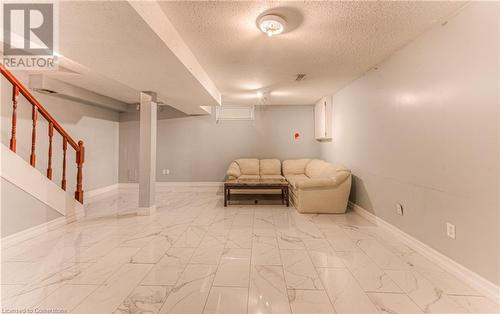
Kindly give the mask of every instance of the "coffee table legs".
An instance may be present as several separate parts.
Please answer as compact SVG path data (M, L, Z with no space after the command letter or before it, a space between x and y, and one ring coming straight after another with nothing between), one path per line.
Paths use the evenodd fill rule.
M225 186L224 187L224 207L227 207L228 198L228 194L229 188Z
M281 198L282 204L286 204L287 207L289 207L289 188L287 187L282 187L281 190Z

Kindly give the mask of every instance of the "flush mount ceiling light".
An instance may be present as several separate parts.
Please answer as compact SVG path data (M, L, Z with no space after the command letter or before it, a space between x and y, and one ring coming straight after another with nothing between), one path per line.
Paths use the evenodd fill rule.
M282 18L279 16L271 14L270 14L262 16L258 19L257 24L260 30L265 33L270 37L276 35L281 34L285 29L286 25L286 21Z

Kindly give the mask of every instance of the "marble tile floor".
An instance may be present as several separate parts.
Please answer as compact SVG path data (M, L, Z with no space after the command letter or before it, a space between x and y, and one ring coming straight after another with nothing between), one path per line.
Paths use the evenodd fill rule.
M104 195L86 205L86 217L80 221L55 229L11 247L2 247L1 266L1 305L3 312L27 309L57 313L246 313L250 314L287 313L500 313L497 305L429 260L397 240L394 236L352 212L342 215L305 215L297 213L294 208L277 205L242 205L223 207L220 191L210 187L176 187L158 189L158 210L155 216L136 216L137 193L129 189Z

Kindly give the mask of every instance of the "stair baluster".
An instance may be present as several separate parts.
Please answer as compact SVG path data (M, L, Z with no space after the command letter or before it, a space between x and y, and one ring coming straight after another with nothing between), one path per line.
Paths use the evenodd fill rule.
M32 131L32 142L31 149L30 162L31 166L35 167L36 163L36 155L35 151L36 145L36 135L37 117L38 111L37 107L33 105L32 108L32 126L33 124Z
M47 172L47 176L51 181L52 179L52 153L53 133L53 126L52 122L49 122L48 134L49 138L48 158L48 165Z
M66 138L63 137L63 162L62 177L61 188L66 191L66 156L67 146L67 142Z

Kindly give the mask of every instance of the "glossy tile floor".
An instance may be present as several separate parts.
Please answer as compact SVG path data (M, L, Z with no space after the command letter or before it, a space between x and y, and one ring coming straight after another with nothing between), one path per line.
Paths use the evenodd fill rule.
M390 234L353 213L342 215L300 215L292 207L255 205L222 206L222 195L213 188L176 188L158 190L158 213L154 216L136 216L133 212L137 199L134 191L122 191L118 194L105 196L87 205L85 219L48 232L16 246L2 249L2 309L33 309L77 313L368 313L498 313L498 307L473 289L400 242Z

